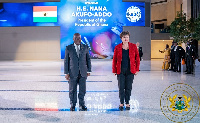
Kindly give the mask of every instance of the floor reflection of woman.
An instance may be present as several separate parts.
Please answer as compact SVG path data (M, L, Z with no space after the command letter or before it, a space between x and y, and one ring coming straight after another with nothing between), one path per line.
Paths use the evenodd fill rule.
M162 69L168 70L169 69L170 55L170 51L171 51L168 44L166 44L166 47L163 51L159 50L159 52L164 53L165 53L164 60L162 67Z

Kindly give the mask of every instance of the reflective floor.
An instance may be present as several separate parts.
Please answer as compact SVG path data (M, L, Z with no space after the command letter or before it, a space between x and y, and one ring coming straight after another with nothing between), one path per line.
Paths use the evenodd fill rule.
M88 106L88 111L78 111L78 103L75 112L69 112L69 94L68 90L69 86L63 75L63 61L0 61L0 123L44 123L48 122L71 123L99 123L97 122L106 123L124 123L122 122L131 123L167 123L172 121L168 120L161 110L160 100L162 94L167 87L175 83L184 83L193 87L199 95L200 93L200 63L196 62L195 74L191 75L187 75L183 72L179 73L170 71L163 71L161 68L162 64L162 60L142 61L139 74L134 79L131 99L130 103L131 107L130 111L118 111L119 100L118 87L116 76L112 74L112 60L92 60L92 74L87 80L87 92L85 98L87 108ZM198 123L200 120L200 110L194 118L187 122L191 123ZM192 101L198 105L199 101Z

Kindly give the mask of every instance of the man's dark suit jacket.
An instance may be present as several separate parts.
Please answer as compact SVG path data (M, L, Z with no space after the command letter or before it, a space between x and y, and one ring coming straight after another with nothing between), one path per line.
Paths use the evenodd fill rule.
M91 62L89 52L88 46L87 46L83 44L80 45L80 53L79 57L78 57L74 44L70 44L72 45L66 46L65 54L64 65L64 74L69 74L70 78L78 77L79 71L80 69L80 73L82 77L87 77L87 72L91 72Z
M185 57L185 50L180 46L179 45L174 53L175 55L175 59L179 59L180 62L182 57L183 60Z
M138 52L139 50L139 56L142 57L143 56L142 47L139 47Z
M172 46L171 49L170 58L172 62L175 60L175 51L174 50L175 46Z
M191 44L190 49L187 45L186 50L186 57L194 58L194 59L198 57L196 50L196 47L192 45Z

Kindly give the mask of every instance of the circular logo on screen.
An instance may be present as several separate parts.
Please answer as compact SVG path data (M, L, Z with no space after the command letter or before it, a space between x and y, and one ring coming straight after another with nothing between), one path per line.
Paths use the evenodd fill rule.
M131 22L136 22L140 20L141 16L141 11L138 7L134 6L132 6L128 8L126 14L126 18Z
M178 84L174 84L165 89L165 90L161 96L160 102L160 106L163 113L168 119L174 122L185 122L189 121L197 114L199 109L200 101L198 94L190 85L181 83L176 83Z

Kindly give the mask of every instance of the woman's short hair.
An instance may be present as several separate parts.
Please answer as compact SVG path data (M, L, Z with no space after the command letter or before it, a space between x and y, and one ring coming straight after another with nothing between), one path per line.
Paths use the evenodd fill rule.
M121 40L124 35L129 35L130 38L130 33L128 31L124 31L122 32L121 32L120 36Z
M74 33L74 36L80 36L80 34L78 33Z

